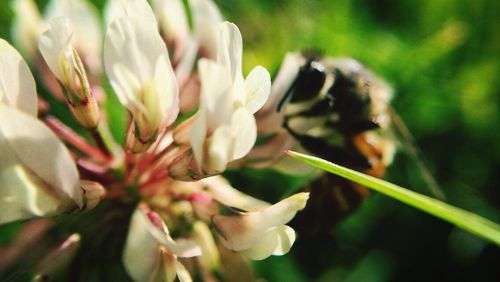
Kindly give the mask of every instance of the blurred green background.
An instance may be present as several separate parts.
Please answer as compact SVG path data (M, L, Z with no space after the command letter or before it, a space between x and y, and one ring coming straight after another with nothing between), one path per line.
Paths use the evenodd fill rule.
M399 0L356 0L352 1L330 0L301 0L259 1L218 0L217 3L227 19L236 23L241 30L245 44L244 64L247 71L257 64L265 65L272 74L276 72L286 52L318 47L328 56L351 57L360 61L389 82L395 90L394 107L414 135L422 152L421 157L441 185L450 203L500 222L500 89L500 1L490 0L463 1L457 0L423 0L419 1ZM450 225L383 196L374 194L358 211L335 227L329 236L313 239L300 237L289 255L272 258L253 264L258 276L271 281L500 281L500 252L498 248ZM227 174L237 187L270 201L279 199L296 188L301 179L282 175L271 171L246 171ZM412 159L400 152L389 172L388 180L406 187L413 187L421 193L427 193L421 174ZM12 15L5 1L0 1L0 37L8 38L9 22ZM103 1L94 1L97 7L103 7ZM42 5L47 1L37 1Z
M351 57L360 61L387 80L395 90L394 107L414 135L422 152L421 157L441 185L449 202L500 222L500 131L500 16L500 1L464 1L450 0L402 1L398 0L312 1L234 1L221 1L221 7L227 17L238 24L246 41L245 62L247 66L262 64L272 71L277 69L284 53L312 47L322 49L327 56ZM380 195L371 198L354 214L331 231L332 237L311 239L300 237L290 256L267 260L256 264L259 272L271 281L498 281L500 277L500 249L450 225ZM421 174L412 159L400 153L390 170L387 179L405 187L415 187L417 191L427 193ZM274 189L271 183L257 182L254 189Z

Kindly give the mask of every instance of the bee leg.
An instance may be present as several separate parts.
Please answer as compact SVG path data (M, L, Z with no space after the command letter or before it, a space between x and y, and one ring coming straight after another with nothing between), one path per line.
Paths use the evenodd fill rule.
M328 161L352 168L360 170L370 169L372 166L368 159L367 159L361 154L353 150L346 150L345 148L330 144L324 139L304 134L299 134L289 127L287 122L285 120L284 126L293 137L299 142L302 147L311 153Z

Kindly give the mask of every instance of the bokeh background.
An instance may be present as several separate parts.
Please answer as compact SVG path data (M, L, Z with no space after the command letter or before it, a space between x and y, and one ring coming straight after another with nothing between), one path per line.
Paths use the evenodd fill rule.
M421 150L420 158L435 177L450 203L500 223L500 39L500 1L492 0L463 1L459 0L355 0L351 1L333 0L256 0L250 1L216 0L226 18L236 23L241 30L245 44L244 64L247 71L256 64L263 65L275 74L286 52L315 47L329 56L356 58L390 83L395 91L393 105L412 133ZM300 235L290 254L253 263L256 275L270 281L500 281L500 252L497 247L437 219L381 195L373 195L354 213L331 230L328 236L313 240ZM274 171L247 170L242 172L231 171L226 174L234 185L251 194L273 202L299 189L304 180L300 177L283 175ZM386 177L390 181L429 194L415 160L400 152ZM0 37L9 39L9 24L12 14L5 0L0 2ZM105 267L101 266L92 280L112 281L122 277L121 267ZM8 244L17 228L1 227L0 232L0 246ZM118 255L106 256L107 260L120 259ZM102 8L104 1L95 1L96 6ZM37 1L42 7L47 1Z

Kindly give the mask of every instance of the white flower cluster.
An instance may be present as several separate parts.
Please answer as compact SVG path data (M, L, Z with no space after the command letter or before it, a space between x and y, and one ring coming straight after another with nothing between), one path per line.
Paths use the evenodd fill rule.
M109 0L106 8L104 33L94 8L85 0L51 0L42 18L33 0L21 0L12 2L16 16L12 30L15 43L39 74L37 80L56 100L65 101L74 119L95 141L88 141L52 115L49 102L37 97L35 82L28 65L9 43L0 39L0 207L0 224L35 217L48 216L91 208L107 198L130 199L128 187L134 187L135 205L123 254L124 266L135 281L172 281L176 278L189 282L195 269L186 267L177 258L198 258L205 279L210 280L220 267L219 248L226 248L256 259L287 253L295 240L295 231L286 225L305 205L309 194L299 193L272 205L243 194L230 186L220 175L229 165L249 153L257 140L257 124L254 114L263 107L271 91L270 75L264 67L257 66L245 78L242 72L242 39L238 26L224 21L216 6L209 0L190 0L185 8L182 0L152 0L153 10L146 0ZM102 68L119 101L129 114L129 126L124 147L120 147L107 133L110 125L100 110L106 98L101 78ZM176 228L181 216L186 217L191 231L174 240L167 227ZM193 25L189 27L186 7L191 12Z

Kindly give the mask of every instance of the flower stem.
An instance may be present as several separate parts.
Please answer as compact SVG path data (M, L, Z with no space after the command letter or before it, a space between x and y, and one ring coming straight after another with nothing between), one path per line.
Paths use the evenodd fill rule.
M99 161L103 162L107 162L110 158L102 153L102 151L93 146L67 126L55 117L51 116L46 116L44 119L47 126L57 134L60 138L76 148L83 153L92 158Z

